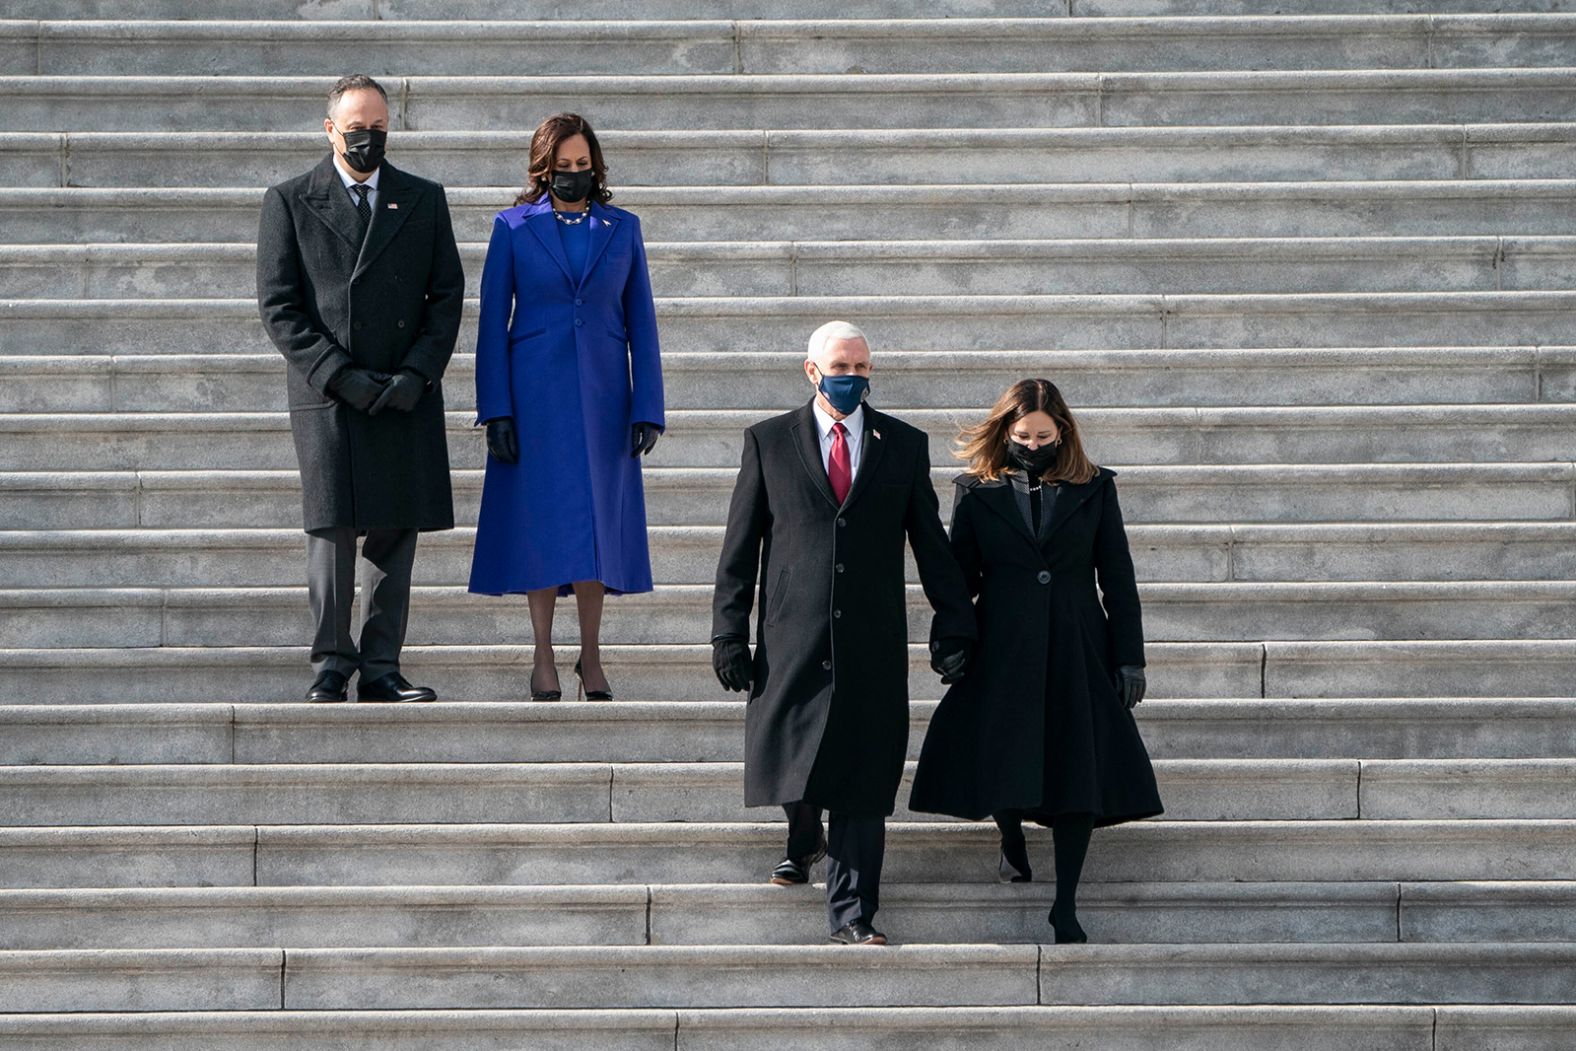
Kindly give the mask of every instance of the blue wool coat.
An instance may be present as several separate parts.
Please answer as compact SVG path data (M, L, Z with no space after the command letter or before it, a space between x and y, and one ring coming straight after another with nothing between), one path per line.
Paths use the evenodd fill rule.
M469 590L501 595L555 586L567 594L573 581L601 581L613 593L645 592L652 586L640 461L631 456L631 427L639 421L665 426L663 390L655 312L639 219L628 211L594 202L590 210L590 246L583 274L571 274L548 196L541 201L509 209L496 216L482 276L476 366L478 422L510 416L519 432L519 463L510 466L488 457Z

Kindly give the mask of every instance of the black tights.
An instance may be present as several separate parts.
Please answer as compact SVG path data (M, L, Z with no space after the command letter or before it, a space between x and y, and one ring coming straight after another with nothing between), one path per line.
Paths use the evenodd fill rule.
M1073 918L1076 910L1076 893L1090 842L1093 825L1093 815L1088 813L1058 815L1052 818L1051 825L1055 857L1056 896L1055 911L1059 917ZM1023 842L1022 822L1024 814L1020 811L1004 811L994 817L1005 844Z

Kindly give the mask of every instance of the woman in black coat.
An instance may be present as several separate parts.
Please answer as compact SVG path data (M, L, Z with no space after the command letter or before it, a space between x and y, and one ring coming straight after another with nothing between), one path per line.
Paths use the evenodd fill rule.
M979 645L969 673L948 690L927 730L909 808L973 819L993 816L1001 832L1000 874L1005 882L1032 880L1022 825L1024 818L1053 828L1057 894L1049 916L1058 943L1088 940L1076 918L1076 889L1092 829L1162 813L1153 771L1131 712L1145 688L1141 616L1132 560L1119 509L1113 471L1092 465L1083 450L1076 424L1055 384L1036 378L1018 382L1003 395L984 422L964 432L962 453L970 468L958 478L950 544L975 598Z

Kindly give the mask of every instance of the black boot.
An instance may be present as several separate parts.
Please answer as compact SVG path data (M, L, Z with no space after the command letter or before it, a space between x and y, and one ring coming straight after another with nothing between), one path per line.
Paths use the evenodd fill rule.
M1055 854L1056 894L1048 918L1054 932L1054 941L1059 944L1088 942L1088 938L1076 917L1076 894L1093 827L1093 816L1089 814L1058 815L1051 824Z
M1023 830L1021 816L1013 812L1003 812L994 818L1001 835L1001 852L998 869L999 881L1005 883L1026 883L1032 881L1032 871L1028 856L1026 840Z

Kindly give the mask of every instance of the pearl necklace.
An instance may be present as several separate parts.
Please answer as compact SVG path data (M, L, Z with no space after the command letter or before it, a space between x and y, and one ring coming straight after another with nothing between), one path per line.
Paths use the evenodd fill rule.
M590 213L588 208L578 214L578 218L570 219L565 217L566 214L554 209L553 213L555 217L559 222L570 226L579 225L585 222Z

